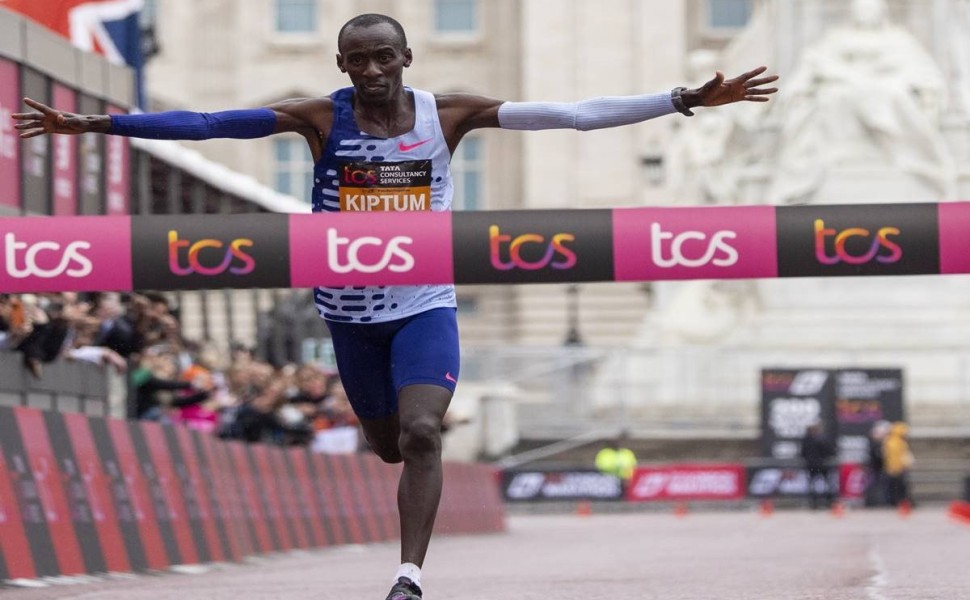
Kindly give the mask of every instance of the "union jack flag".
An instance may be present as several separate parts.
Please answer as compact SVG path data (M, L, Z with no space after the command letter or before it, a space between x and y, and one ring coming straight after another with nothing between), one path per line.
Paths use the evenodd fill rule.
M142 106L141 79L143 60L139 14L143 7L143 0L0 0L0 6L22 14L70 40L78 48L103 55L110 61L117 64L126 64L135 70L137 105Z

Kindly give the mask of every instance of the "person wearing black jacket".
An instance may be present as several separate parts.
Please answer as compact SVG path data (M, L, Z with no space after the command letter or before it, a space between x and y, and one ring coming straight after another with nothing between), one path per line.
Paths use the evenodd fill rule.
M824 507L829 507L834 500L834 491L830 483L828 462L835 454L834 447L824 435L821 423L814 423L807 428L801 447L801 457L808 472L808 493L810 505L813 510L818 509L820 505L820 500L824 500Z

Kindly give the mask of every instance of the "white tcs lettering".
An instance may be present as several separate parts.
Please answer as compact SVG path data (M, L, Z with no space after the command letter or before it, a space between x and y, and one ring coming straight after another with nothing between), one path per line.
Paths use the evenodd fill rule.
M703 242L707 241L707 237L704 233L697 231L686 231L676 235L672 232L664 232L660 223L651 223L651 252L653 262L658 266L665 268L670 268L678 265L693 268L704 266L710 264L721 267L731 266L737 263L739 256L737 250L725 240L737 238L737 234L732 231L716 231L708 243L702 255L698 258L688 258L683 251L686 242L692 240ZM670 240L670 258L665 258L663 246L665 240ZM717 252L723 253L717 258L713 258Z
M360 237L351 241L349 238L341 237L335 229L329 228L327 234L327 246L328 262L330 269L337 273L343 274L352 272L369 273L376 273L386 269L393 272L400 273L409 271L415 266L415 258L402 247L413 243L413 238L406 236L397 236L390 239L387 244L379 261L373 264L366 264L361 261L360 254L361 249L366 246L383 247L384 241L379 238L371 236ZM341 263L340 250L346 245L346 260ZM395 258L401 261L395 264L390 264Z
M14 233L8 232L5 236L5 256L6 270L11 277L18 278L24 278L32 276L44 278L53 278L64 274L76 278L85 277L91 274L93 270L93 264L80 250L90 250L91 244L85 241L75 241L68 244L61 255L57 266L51 269L44 269L38 263L38 255L42 252L52 252L56 253L61 251L61 245L55 242L43 241L31 245L26 242L18 242ZM18 265L18 253L23 250L23 270Z

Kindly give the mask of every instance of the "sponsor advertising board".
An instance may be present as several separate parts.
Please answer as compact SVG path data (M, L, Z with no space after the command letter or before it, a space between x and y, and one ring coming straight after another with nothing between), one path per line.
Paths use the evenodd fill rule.
M532 470L530 471L506 471L502 473L502 487L504 498L511 502L527 502L565 500L621 500L623 496L622 482L618 477L593 470L573 470L551 471Z
M700 465L686 464L660 467L642 467L637 469L628 487L626 495L627 499L633 501L721 500L739 500L745 497L745 471L742 465Z

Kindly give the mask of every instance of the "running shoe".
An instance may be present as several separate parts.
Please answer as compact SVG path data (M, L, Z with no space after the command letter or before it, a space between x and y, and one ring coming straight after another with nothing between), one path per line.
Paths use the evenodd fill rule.
M401 576L391 589L386 600L421 600L422 596L422 592L420 588L409 579Z

